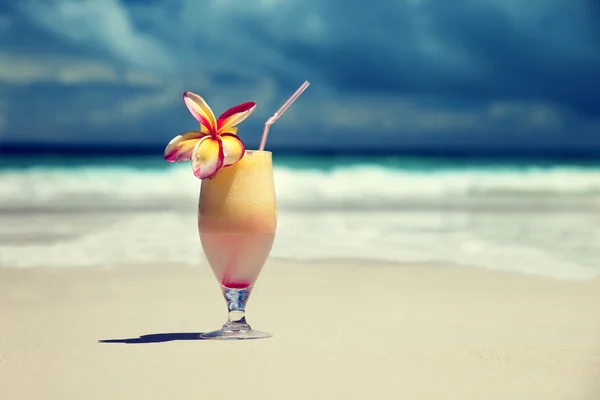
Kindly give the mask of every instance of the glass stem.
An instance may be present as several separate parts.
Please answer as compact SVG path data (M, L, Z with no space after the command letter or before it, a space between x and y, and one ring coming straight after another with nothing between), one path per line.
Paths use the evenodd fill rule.
M251 291L251 287L238 289L223 287L223 294L227 303L228 309L228 320L223 327L223 331L234 331L249 330L251 329L250 325L246 322L245 315L245 308Z

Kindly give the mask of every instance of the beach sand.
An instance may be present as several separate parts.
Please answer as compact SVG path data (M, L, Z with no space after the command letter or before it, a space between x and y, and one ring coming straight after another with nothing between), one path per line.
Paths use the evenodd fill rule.
M83 268L0 268L0 400L73 399L202 399L235 397L253 399L545 399L600 399L600 279L576 282L453 266L384 264L361 261L296 262L271 260L264 270L248 304L248 320L254 328L274 333L273 338L253 341L193 341L196 333L219 328L227 316L220 290L208 267L173 265Z

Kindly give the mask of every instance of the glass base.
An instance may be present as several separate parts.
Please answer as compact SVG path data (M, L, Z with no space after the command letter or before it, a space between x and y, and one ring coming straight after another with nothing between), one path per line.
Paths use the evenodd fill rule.
M232 328L225 324L222 329L210 332L202 333L200 336L201 339L210 340L236 340L257 339L273 337L271 333L264 332L251 329L249 325L246 324L247 328Z

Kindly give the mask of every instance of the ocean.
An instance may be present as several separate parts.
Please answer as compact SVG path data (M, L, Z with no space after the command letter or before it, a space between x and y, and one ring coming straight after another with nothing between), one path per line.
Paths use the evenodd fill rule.
M278 232L271 256L282 259L311 260L357 258L370 261L374 267L390 263L443 263L533 274L560 279L585 279L600 275L600 162L451 159L409 157L275 156L275 181L278 205ZM200 266L204 261L196 228L196 211L200 182L192 175L189 163L168 164L160 156L112 157L11 157L3 155L0 161L0 267L99 267L111 265L167 264L180 263Z

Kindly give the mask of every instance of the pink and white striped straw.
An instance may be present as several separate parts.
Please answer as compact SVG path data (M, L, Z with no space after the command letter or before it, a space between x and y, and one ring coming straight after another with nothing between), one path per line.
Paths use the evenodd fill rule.
M270 127L283 113L302 93L310 84L308 81L305 81L298 89L280 108L275 114L266 121L263 132L259 149L261 151L263 151L265 146L268 134Z

